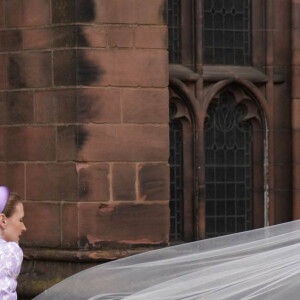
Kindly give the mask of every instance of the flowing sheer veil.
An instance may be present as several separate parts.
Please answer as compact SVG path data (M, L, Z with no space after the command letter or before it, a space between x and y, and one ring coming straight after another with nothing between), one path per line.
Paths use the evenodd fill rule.
M242 299L285 300L300 299L300 220L226 236L199 241L147 252L100 265L78 273L64 280L36 297L37 300L56 299L92 299L157 300L197 299L216 300L238 300Z

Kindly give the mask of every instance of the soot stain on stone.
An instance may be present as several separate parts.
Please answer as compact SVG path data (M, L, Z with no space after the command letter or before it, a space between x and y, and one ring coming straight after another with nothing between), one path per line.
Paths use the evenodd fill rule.
M60 27L55 27L53 28L53 32L54 36L53 43L54 48L67 48L74 47L75 45L76 39L75 41L76 27L74 26L62 26L64 27L58 26Z
M84 92L80 92L78 102L78 121L81 122L89 122L93 120L99 113L99 108L97 108L94 104L97 99L96 96L92 95L85 95Z
M76 3L76 21L79 22L90 22L94 20L95 18L95 7L94 0L77 0Z
M0 38L1 42L0 47L1 51L13 51L20 50L22 49L23 37L22 32L18 30L14 30L12 31L4 31L0 32Z
M15 88L26 88L26 84L22 75L20 64L20 62L17 58L13 56L9 56L8 63L8 76L9 86Z
M168 23L168 2L169 1L165 0L162 5L160 9L160 13L162 17L164 24L167 25Z
M76 26L75 32L76 36L76 45L79 47L89 47L89 44L83 32L83 27L81 26Z
M97 81L101 75L101 71L99 67L92 62L85 58L83 52L81 51L77 51L77 83L80 85L89 85Z
M75 13L75 5L74 0L52 0L51 6L52 8L52 24L63 23L70 23L74 22L75 16L74 11Z
M82 126L78 126L77 128L76 141L76 146L78 151L80 151L82 149L88 138L88 134L87 130L85 130Z
M9 115L10 121L16 123L22 123L26 121L26 114L25 112L26 108L24 107L21 108L18 104L19 104L19 102L18 98L10 97L8 97Z

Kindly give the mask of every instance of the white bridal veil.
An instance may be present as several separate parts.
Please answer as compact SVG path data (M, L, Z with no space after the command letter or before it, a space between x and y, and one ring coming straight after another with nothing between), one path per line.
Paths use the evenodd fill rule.
M87 299L116 300L120 299L129 300L175 300L180 299L189 300L193 299L220 300L260 299L267 300L300 300L300 220L287 223L221 237L199 241L152 251L103 264L78 273L64 280L38 296L36 300L57 299L80 300Z

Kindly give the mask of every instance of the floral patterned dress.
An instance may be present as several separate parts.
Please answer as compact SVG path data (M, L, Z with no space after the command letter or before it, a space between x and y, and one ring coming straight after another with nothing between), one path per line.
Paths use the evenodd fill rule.
M21 265L23 260L23 254L22 250L17 243L13 242L7 242L0 238L0 300L17 300L16 286L17 288L17 278L20 272Z

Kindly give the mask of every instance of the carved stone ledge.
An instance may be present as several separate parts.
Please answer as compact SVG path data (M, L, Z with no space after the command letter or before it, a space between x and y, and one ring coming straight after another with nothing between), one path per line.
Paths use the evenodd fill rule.
M266 74L256 68L249 66L237 66L209 65L211 66L205 65L207 66L203 66L203 77L204 81L215 82L227 79L245 79L255 83L264 83L268 82L269 78Z
M182 81L189 82L196 82L200 77L201 76L197 73L196 73L184 66L179 64L170 64L169 67L169 74L170 78L174 78L178 79Z

